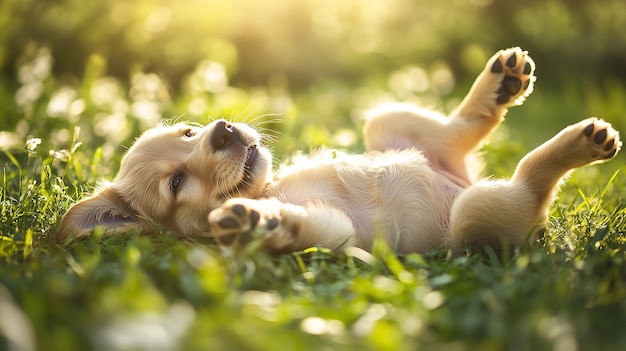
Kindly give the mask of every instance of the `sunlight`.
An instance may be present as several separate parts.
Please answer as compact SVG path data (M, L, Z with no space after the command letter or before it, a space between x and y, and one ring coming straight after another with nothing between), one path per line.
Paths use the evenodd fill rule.
M549 223L537 242L515 251L509 261L441 248L418 254L398 254L386 245L374 245L374 253L354 246L335 252L318 245L288 254L265 252L260 239L252 246L217 247L209 232L184 238L157 226L139 233L116 227L114 236L98 226L88 238L59 241L60 218L77 202L106 187L119 170L121 158L141 133L159 124L183 121L199 126L219 118L248 123L261 133L261 143L271 149L275 169L288 160L303 160L321 148L332 156L365 151L363 128L367 114L382 103L400 101L447 113L458 105L495 51L518 45L527 50L537 63L538 89L525 105L511 110L480 152L485 154L486 173L498 178L511 175L523 154L574 121L596 114L623 133L626 129L625 0L582 1L404 0L102 0L0 0L0 236L0 349L17 350L317 350L553 350L621 349L626 343L626 234L626 171L624 150L609 164L575 171L551 208ZM112 186L109 200L120 210L107 213L116 221L136 221L127 210L148 221L124 192ZM187 195L168 194L167 198L144 192L155 203L172 205L166 219L176 221L178 203L186 207ZM188 175L184 166L172 163L172 170L191 184L210 180ZM95 215L78 224L96 224L106 216ZM449 224L444 214L439 228L445 237ZM349 196L338 207L358 208ZM455 149L446 138L441 138L441 150ZM311 227L296 225L301 235ZM361 216L379 216L365 210ZM376 196L364 195L371 204Z
M341 321L337 320L328 320L318 317L308 317L300 322L300 328L305 332L309 334L318 335L330 334L334 335L338 335L344 333L345 329L344 325Z

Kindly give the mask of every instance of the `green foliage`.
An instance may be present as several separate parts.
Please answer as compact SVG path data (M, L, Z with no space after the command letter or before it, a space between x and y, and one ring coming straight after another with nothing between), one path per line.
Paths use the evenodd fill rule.
M0 186L0 349L21 350L210 350L413 350L417 349L472 350L619 350L626 341L623 329L626 319L626 165L622 154L608 164L575 171L551 210L551 220L537 244L501 260L490 254L456 257L444 250L398 257L379 241L371 254L355 249L339 255L318 247L278 257L256 250L254 245L240 252L218 248L200 239L183 241L163 232L150 237L129 233L107 238L96 232L89 239L57 243L54 235L59 219L68 207L96 187L98 181L112 178L125 148L142 131L166 119L204 123L218 117L249 121L280 142L271 145L279 159L323 145L357 151L363 150L359 131L365 111L379 101L402 100L449 110L460 100L489 55L498 48L519 45L530 51L538 66L536 91L524 106L513 108L486 148L487 173L508 177L522 154L566 125L593 114L608 120L619 130L626 131L624 74L620 59L625 46L623 1L528 1L522 4L497 1L442 2L397 0L391 2L275 0L260 3L252 0L222 1L55 1L7 0L0 3L0 100L2 180Z
M49 206L57 206L58 214L72 202L59 180L45 180L42 172L24 170L16 191L21 199L7 205L10 197L3 195L3 225L16 233L3 232L0 254L3 272L0 276L0 301L18 311L0 316L0 334L6 342L24 343L5 326L18 313L28 318L18 327L42 349L101 349L105 350L154 349L321 349L410 350L424 348L466 350L539 349L617 349L625 340L621 328L626 319L626 273L625 201L609 194L623 193L624 185L620 172L606 179L606 184L600 189L568 187L563 196L570 199L552 208L554 217L539 243L502 261L494 256L452 256L446 250L397 257L383 242L376 242L372 255L356 248L339 255L318 247L288 255L273 256L252 248L240 252L214 247L203 241L181 240L166 234L147 237L130 233L107 238L95 233L88 239L56 245L48 226L55 221ZM36 213L51 222L28 219Z

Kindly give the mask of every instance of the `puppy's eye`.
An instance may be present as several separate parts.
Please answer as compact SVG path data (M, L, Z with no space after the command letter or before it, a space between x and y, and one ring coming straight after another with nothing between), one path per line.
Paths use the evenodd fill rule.
M191 129L186 129L185 131L184 129L183 136L184 136L189 138L194 136L196 133Z
M183 179L182 175L176 175L170 179L169 185L170 189L174 192L176 192L179 187L182 183Z

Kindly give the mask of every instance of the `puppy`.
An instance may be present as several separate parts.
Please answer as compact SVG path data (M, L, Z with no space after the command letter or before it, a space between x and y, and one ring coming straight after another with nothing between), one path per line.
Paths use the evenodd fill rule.
M457 252L466 248L481 249L488 245L498 249L504 245L520 246L535 239L536 233L547 217L547 212L561 181L571 169L614 158L621 146L618 132L601 119L589 118L568 127L521 159L510 181L476 179L474 152L485 138L500 124L508 108L522 103L533 90L535 64L526 52L516 47L497 52L489 61L458 108L448 118L427 110L403 104L387 105L374 110L364 126L365 154L351 155L323 152L281 168L273 175L271 154L263 145L261 135L248 125L217 120L202 128L181 124L157 127L144 133L127 152L116 177L93 195L73 205L64 216L59 229L59 239L84 236L98 226L108 234L132 230L154 232L161 228L183 235L211 234L220 245L244 245L254 237L259 237L263 247L271 251L286 252L318 245L337 250L353 246L370 250L376 237L381 236L399 253L422 252L445 246Z

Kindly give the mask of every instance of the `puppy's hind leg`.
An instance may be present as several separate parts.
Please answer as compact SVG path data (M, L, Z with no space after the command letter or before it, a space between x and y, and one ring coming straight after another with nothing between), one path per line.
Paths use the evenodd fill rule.
M378 150L416 148L422 151L434 167L468 183L473 182L473 176L468 169L467 156L479 146L481 142L501 121L508 107L519 104L532 92L534 80L534 63L527 53L518 47L500 51L492 57L474 83L468 94L456 110L447 118L437 113L405 104L396 104L383 106L373 111L364 128L365 142L367 150Z
M535 64L527 52L517 47L501 50L489 59L484 69L475 81L469 92L459 106L451 113L448 129L449 138L455 141L455 147L466 154L477 148L482 140L488 136L501 122L508 109L513 106L522 104L527 96L533 91Z
M560 182L570 170L590 164L605 161L615 156L621 147L619 135L608 123L596 118L590 118L567 127L551 139L526 155L519 163L511 181L481 181L464 190L455 201L451 209L449 245L456 251L469 247L475 249L481 249L488 245L498 249L506 243L515 246L522 246L529 240L534 240L536 231L547 218L547 212Z

